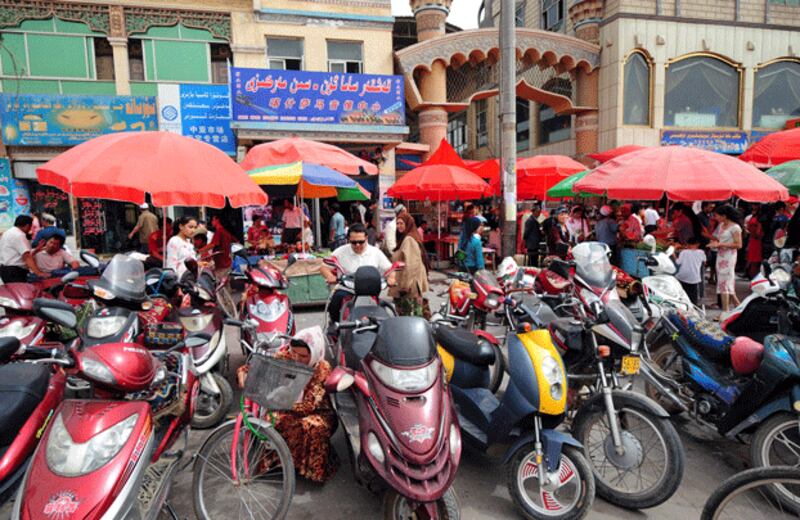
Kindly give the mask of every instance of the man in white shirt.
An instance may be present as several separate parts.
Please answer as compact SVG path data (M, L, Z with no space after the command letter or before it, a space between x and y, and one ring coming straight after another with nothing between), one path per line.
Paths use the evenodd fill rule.
M657 209L654 208L652 204L648 204L645 210L645 216L644 221L645 229L645 233L650 233L656 230L658 226L658 223L661 217Z
M38 276L46 276L37 266L30 248L30 243L27 237L31 230L33 219L28 215L21 215L16 218L14 226L2 234L0 238L0 276L4 283L26 282L29 270Z
M358 221L365 225L367 224L367 223L365 219L366 212L366 208L361 202L357 202L355 206L355 208L359 216L359 220Z
M346 274L355 273L358 268L364 266L372 266L376 268L382 273L389 269L392 264L379 248L367 244L367 233L363 224L355 223L349 227L347 237L349 243L342 246L333 251L332 256L336 258ZM349 292L337 288L331 296L328 306L329 315L331 323L339 321L341 316L341 307L343 299ZM320 266L320 272L327 282L332 285L337 283L337 277L327 265ZM394 285L395 281L394 272L387 279L388 286Z
M300 240L303 224L304 214L301 208L294 205L292 199L285 199L284 211L282 216L282 220L284 228L281 243L288 245L296 243Z

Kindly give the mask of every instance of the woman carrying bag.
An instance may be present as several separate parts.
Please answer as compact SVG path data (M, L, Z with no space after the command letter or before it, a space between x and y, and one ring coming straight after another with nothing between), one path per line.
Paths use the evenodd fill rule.
M400 315L422 316L428 319L431 315L427 299L424 298L424 293L429 290L429 286L425 252L422 246L422 239L416 227L413 217L407 211L397 215L397 246L392 256L392 262L405 262L405 268L397 273L396 285L390 289L389 295L393 297L397 308Z

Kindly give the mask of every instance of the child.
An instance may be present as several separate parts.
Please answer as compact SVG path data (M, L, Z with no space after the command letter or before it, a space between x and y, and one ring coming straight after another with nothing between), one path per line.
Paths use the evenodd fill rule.
M680 253L676 263L679 268L675 276L680 282L693 304L697 305L701 298L700 289L702 285L702 279L706 258L705 252L699 248L699 238L693 236L688 238L686 247Z

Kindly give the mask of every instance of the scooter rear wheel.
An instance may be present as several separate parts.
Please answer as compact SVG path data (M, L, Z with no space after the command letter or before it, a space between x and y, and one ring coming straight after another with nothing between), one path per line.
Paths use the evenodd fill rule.
M536 454L534 444L530 443L518 449L507 468L507 485L512 498L525 518L532 520L579 520L585 518L592 506L595 495L595 483L591 467L580 450L571 446L562 446L560 465L556 472L559 482L551 489L541 489L538 482L539 468L536 462Z
M191 420L191 427L198 429L207 429L215 426L222 422L230 409L233 401L233 391L229 382L220 373L212 372L209 376L213 377L220 390L220 395L215 395L208 393L201 388L198 397L198 402Z
M411 509L410 505L407 498L392 490L385 492L383 506L384 520L417 520L423 518L427 518L427 516L420 516L416 511ZM451 486L440 499L436 502L438 515L441 520L460 520L460 509L456 493Z

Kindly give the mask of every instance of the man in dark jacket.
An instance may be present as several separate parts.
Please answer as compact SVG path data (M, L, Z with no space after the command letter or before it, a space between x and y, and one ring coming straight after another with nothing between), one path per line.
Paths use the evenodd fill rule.
M525 224L523 236L527 253L527 265L534 266L538 266L539 260L539 256L540 244L542 240L542 231L538 220L541 213L541 207L537 205L532 206L531 214Z

